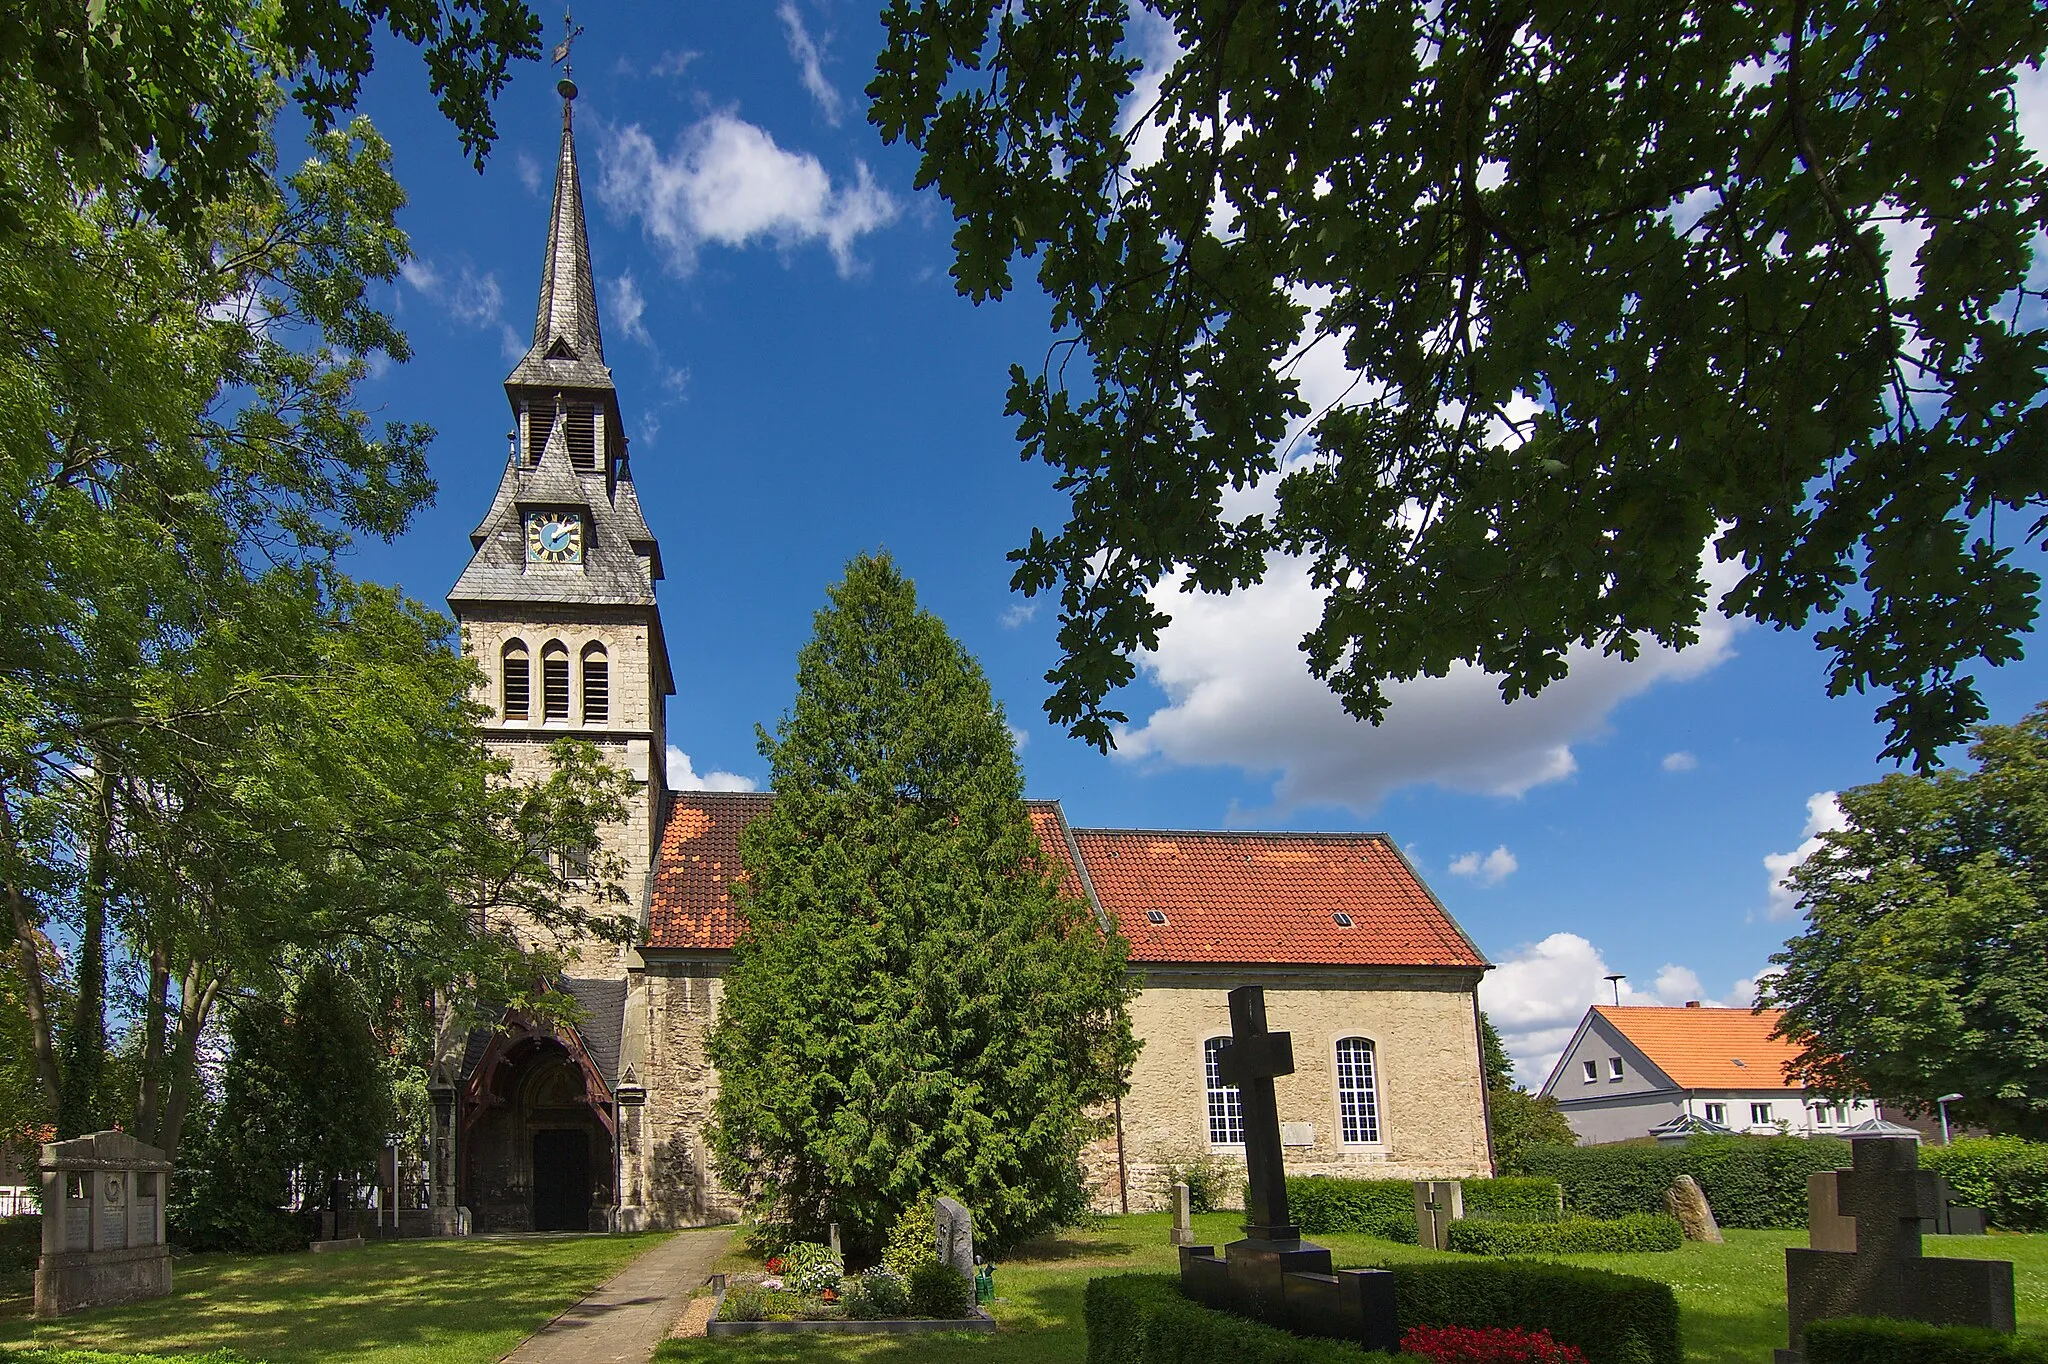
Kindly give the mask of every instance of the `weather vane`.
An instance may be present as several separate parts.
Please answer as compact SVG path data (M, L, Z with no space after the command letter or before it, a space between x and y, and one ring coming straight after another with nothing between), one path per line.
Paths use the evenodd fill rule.
M570 10L565 5L564 16L565 37L552 51L551 64L563 66L564 72L563 78L558 84L558 90L565 99L574 99L576 90L573 80L573 68L571 57L573 43L585 30L582 26L574 24Z

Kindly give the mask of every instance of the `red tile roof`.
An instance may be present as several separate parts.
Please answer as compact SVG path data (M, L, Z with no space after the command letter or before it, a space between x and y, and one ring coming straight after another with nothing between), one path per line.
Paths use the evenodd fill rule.
M1076 829L1074 835L1097 896L1131 944L1134 962L1207 962L1483 968L1487 962L1383 834L1288 834ZM1151 923L1147 911L1163 913L1165 924ZM1339 911L1352 919L1350 928L1336 923Z
M1800 1082L1786 1071L1800 1050L1791 1043L1770 1036L1782 1013L1770 1008L1759 1013L1737 1008L1595 1005L1594 1010L1681 1088L1739 1090L1799 1088Z
M773 804L773 793L721 793L694 791L673 793L665 821L650 901L647 947L677 950L726 950L734 946L743 922L732 902L731 886L742 874L738 840L743 829ZM1068 846L1065 822L1055 802L1029 802L1029 815L1066 894L1079 898L1085 895Z
M1068 829L1057 802L1030 802L1031 818L1068 894L1091 896L1131 943L1133 961L1481 968L1487 963L1383 834L1285 834ZM681 792L671 797L650 899L648 948L676 950L730 949L742 928L729 891L741 873L738 848L740 830L769 807L773 794ZM1156 926L1147 919L1149 909L1163 913L1167 923ZM1352 919L1351 927L1340 927L1333 916L1341 911Z

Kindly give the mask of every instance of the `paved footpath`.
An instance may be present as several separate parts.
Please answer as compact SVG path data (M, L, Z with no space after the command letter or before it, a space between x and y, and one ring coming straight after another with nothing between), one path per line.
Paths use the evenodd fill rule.
M681 1314L694 1290L701 1286L732 1235L730 1228L680 1232L638 1259L528 1339L504 1359L509 1364L645 1364Z

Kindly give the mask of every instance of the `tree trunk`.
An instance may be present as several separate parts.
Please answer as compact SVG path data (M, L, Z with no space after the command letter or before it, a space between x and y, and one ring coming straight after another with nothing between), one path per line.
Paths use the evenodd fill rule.
M182 1129L197 1081L197 1047L223 982L218 979L206 980L199 966L195 965L186 972L182 981L176 1046L171 1051L168 1069L168 1093L155 1144L165 1151L167 1159L174 1160L182 1138Z
M61 1073L48 1006L42 962L39 950L42 936L29 911L28 899L19 882L11 877L5 887L19 975L22 982L24 1006L30 1026L32 1061L48 1112L56 1113L62 1092ZM17 866L26 860L17 844L13 815L6 788L0 785L0 841L4 841L10 863Z
M105 937L107 900L110 896L112 815L111 788L102 762L97 764L91 778L94 785L94 825L81 904L83 917L74 1008L63 1038L62 1085L56 1120L59 1140L98 1130L102 1126L101 1092L106 1056L105 995L106 968Z
M168 1008L169 972L162 947L152 947L144 1017L144 1053L132 1131L138 1139L153 1145L162 1146L160 1126Z

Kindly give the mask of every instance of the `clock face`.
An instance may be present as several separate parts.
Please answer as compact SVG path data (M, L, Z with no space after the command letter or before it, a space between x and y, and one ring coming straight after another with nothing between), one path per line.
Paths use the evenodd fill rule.
M527 520L527 558L530 563L578 564L583 560L583 528L581 518L571 513L529 513Z

